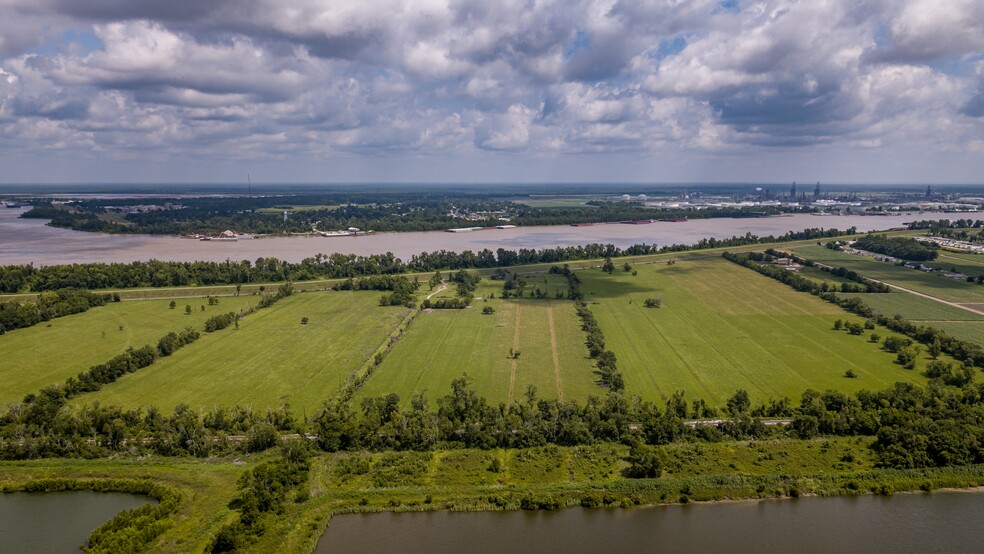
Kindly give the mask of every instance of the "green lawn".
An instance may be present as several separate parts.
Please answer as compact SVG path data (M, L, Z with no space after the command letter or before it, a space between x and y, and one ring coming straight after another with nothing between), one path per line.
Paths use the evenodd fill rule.
M103 403L133 407L154 405L167 411L182 402L196 408L239 404L257 409L289 403L295 413L312 415L322 402L333 394L347 377L370 357L409 312L406 308L377 306L380 292L313 292L297 294L245 318L238 330L231 328L208 335L171 356L105 387L101 391L79 397L77 402L88 403L97 400ZM310 318L307 326L300 323L302 316Z
M866 341L867 337L831 330L834 319L861 321L837 307L719 258L695 261L680 261L673 266L661 265L638 266L638 276L617 272L612 277L599 270L579 271L590 306L604 332L609 349L617 355L618 365L624 376L628 394L656 400L664 399L677 390L684 390L689 400L700 398L719 406L739 388L747 390L756 402L785 396L797 400L806 388L852 391L885 388L898 381L925 381L918 371L905 370L894 363L894 356ZM659 309L643 307L644 299L660 296L664 305ZM843 376L849 368L860 377L851 380ZM883 338L891 333L883 329L876 330Z
M231 297L220 299L220 305L209 306L204 298L177 299L178 309L169 309L167 300L122 302L91 309L84 313L59 318L27 328L12 331L0 337L0 404L21 400L27 393L36 392L44 386L64 382L68 377L73 376L122 352L127 348L155 344L159 338L171 331L179 331L188 326L201 330L206 319L216 314L239 310L258 303L258 297ZM194 307L191 315L185 315L185 305ZM202 305L206 307L205 311L199 310Z
M500 299L501 282L482 279L474 307L462 310L436 310L422 313L357 395L362 398L395 392L405 401L410 399L414 392L426 390L431 401L450 392L450 381L465 374L473 378L476 391L493 403L521 398L532 384L541 398L556 398L561 395L566 400L582 400L592 394L601 395L605 391L595 384L594 364L588 359L582 331L572 302L567 300ZM509 349L518 349L522 355L515 360L509 358ZM491 316L480 313L484 306L492 306L496 311ZM483 301L493 291L496 298ZM551 319L553 323L553 343L551 337ZM528 288L536 283L532 277Z
M931 273L899 266L888 262L879 262L872 258L835 251L815 245L797 246L792 249L798 254L809 259L828 265L844 267L870 278L883 281L952 302L965 303L984 302L984 286L947 278L938 273Z

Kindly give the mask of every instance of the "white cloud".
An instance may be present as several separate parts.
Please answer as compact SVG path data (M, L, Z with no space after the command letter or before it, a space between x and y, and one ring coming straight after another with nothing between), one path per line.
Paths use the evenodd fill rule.
M286 0L140 2L113 0L87 3L70 0L0 0L0 145L23 152L60 149L111 156L203 157L320 160L336 155L389 155L394 152L448 158L494 150L521 160L552 155L626 153L680 157L814 148L917 149L948 154L974 150L984 136L984 4L975 0L891 2L884 0L757 0L726 8L716 1L563 0L373 0Z

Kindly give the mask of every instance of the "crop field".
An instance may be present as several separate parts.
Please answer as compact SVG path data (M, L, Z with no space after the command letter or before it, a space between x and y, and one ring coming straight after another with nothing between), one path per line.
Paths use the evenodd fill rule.
M833 266L840 266L857 272L867 277L882 281L952 302L963 303L984 302L984 286L947 278L938 273L931 273L899 266L888 262L880 262L871 258L839 252L815 245L798 246L793 249L800 255L817 262Z
M128 407L153 405L167 411L182 402L194 408L237 404L258 409L288 403L295 412L311 414L336 391L348 376L368 359L410 311L406 308L378 306L379 292L314 292L296 294L245 318L238 329L229 328L209 335L148 367L106 386L100 391L78 397L78 403L97 401ZM300 324L303 317L310 318L307 324Z
M54 319L28 328L13 330L0 337L0 404L19 401L28 393L36 392L42 387L61 382L132 347L138 348L148 344L155 344L159 338L171 331L179 331L189 326L201 330L206 319L214 315L238 310L258 303L258 297L230 297L221 299L217 306L208 306L205 298L188 298L177 300L177 309L169 309L167 300L122 302L94 308L82 313ZM185 314L185 305L190 305L193 309L190 315Z
M951 321L955 322L970 321L984 321L984 314L976 313L927 298L901 291L886 293L872 293L841 295L847 297L857 297L882 315L889 316L900 315L906 319L914 321Z
M868 331L863 337L832 330L833 320L861 321L837 307L719 258L694 261L682 260L673 265L637 266L638 276L620 272L610 276L597 269L579 271L586 297L604 332L608 348L616 354L628 394L655 400L665 399L675 391L684 390L689 400L700 398L718 407L738 389L746 389L754 401L785 397L797 400L805 389L854 391L885 388L898 381L912 382L925 381L918 371L905 370L894 363L894 356L867 341ZM645 299L659 297L662 301L662 308L644 308ZM853 379L843 376L848 368L859 376ZM891 334L885 329L877 329L882 338Z
M956 338L984 346L984 321L949 322L929 321L915 321L914 323L933 327L939 329Z
M962 273L975 277L984 274L984 255L968 253L960 253L941 250L937 259L927 265L940 268L949 271L955 270Z
M493 403L521 398L530 385L536 386L538 397L581 401L591 394L603 395L605 391L596 384L592 361L587 356L583 332L571 301L550 299L500 299L502 282L482 279L473 307L462 310L435 310L422 313L360 390L359 398L370 397L394 392L407 402L416 391L426 391L430 402L450 392L450 381L465 374L472 378L476 392ZM481 314L484 306L491 306L496 312L490 315ZM518 359L512 359L509 355L511 349L521 351ZM532 277L527 290L535 283ZM494 291L496 298L487 299Z

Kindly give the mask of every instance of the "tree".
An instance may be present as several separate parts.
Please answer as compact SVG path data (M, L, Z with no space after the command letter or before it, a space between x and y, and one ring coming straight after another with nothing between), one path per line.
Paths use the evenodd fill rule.
M614 272L615 268L614 264L610 257L606 257L603 265L602 270L610 274Z
M632 267L627 261L623 266L623 270L626 272L628 272L632 271Z
M491 306L484 306L482 312L483 314L488 315L493 314L495 313L495 309Z
M192 309L190 305L186 305L185 311L186 315L191 315L192 311Z
M749 412L751 404L748 392L743 389L739 389L732 397L727 400L726 410L731 417L736 417L747 414Z
M301 324L303 325L307 325L309 321L309 318L305 316L301 318Z
M171 302L170 300L169 307L171 309L175 309L176 307L176 301L172 300Z
M934 360L938 358L942 352L942 345L939 337L935 337L932 343L928 346L927 351Z
M849 369L845 372L844 376L847 378L851 378L852 379L857 378L857 375L853 370Z
M647 298L644 302L644 307L649 308L660 308L662 304L661 298L657 297L658 298Z
M837 319L834 323L833 325L833 329L836 330L841 330L843 326L843 322L841 319Z

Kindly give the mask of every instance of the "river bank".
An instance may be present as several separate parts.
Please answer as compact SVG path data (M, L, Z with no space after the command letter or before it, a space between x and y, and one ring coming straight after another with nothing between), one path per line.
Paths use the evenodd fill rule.
M274 257L294 262L320 254L341 253L363 255L391 253L404 260L422 252L444 250L459 252L466 250L540 248L601 243L624 247L636 244L694 244L705 238L722 239L749 234L765 236L819 227L845 229L853 226L862 232L900 227L906 222L917 219L937 219L948 214L914 213L895 217L875 216L817 216L805 214L765 218L729 218L690 220L683 222L657 222L646 225L607 224L583 227L561 226L527 227L458 233L437 231L404 233L378 233L366 236L344 237L280 237L224 242L190 240L172 236L120 235L81 232L47 226L45 220L18 218L22 210L0 210L0 264L19 264L32 263L42 265L101 262L128 262L155 259L170 261L195 261L254 260L260 257ZM984 214L960 214L980 218L984 218Z
M588 510L589 515L611 513L630 518L647 507L724 505L774 499L841 496L889 496L897 492L984 487L984 466L907 470L873 469L866 441L830 438L811 441L785 440L668 445L666 455L684 465L658 479L627 479L621 476L626 448L618 444L586 447L549 447L504 451L449 450L421 453L403 452L319 454L314 460L303 498L284 506L284 513L267 522L267 530L248 551L313 552L333 520L345 514L388 512L461 512L566 513L559 508L633 508L628 510ZM149 544L148 551L203 551L213 533L236 514L229 506L236 495L236 482L242 472L276 455L276 450L265 453L198 460L149 457L108 460L43 460L0 463L0 491L24 490L35 483L54 478L104 482L134 479L173 488L181 495L176 512L163 520L167 528ZM416 459L428 461L418 473L388 472ZM502 473L488 471L489 456L499 456L506 460ZM341 469L362 458L369 469L352 475ZM849 454L857 461L835 468ZM695 447L703 453L700 460L694 460Z

